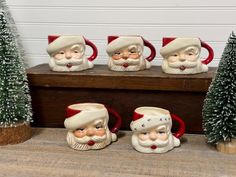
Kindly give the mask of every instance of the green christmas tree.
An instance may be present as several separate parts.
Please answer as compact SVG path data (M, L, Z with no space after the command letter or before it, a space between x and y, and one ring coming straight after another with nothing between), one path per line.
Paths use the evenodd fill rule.
M8 26L11 28L12 32L12 36L13 34L16 41L16 45L18 46L19 50L19 54L22 59L23 59L24 63L25 66L29 66L28 65L26 62L27 59L25 53L20 37L18 33L17 28L15 24L14 20L10 11L7 5L6 0L0 0L0 11L3 11L5 14L5 18L7 18L8 24Z
M203 111L203 129L205 133L208 143L212 143L217 144L220 142L230 142L236 138L236 37L234 33L232 33L228 40L228 41L222 55L215 77L210 86L204 102Z
M8 16L7 17L8 13L3 10L5 9L0 9L0 127L4 128L5 127L13 127L20 123L28 123L32 121L32 117L31 100L29 93L28 83L24 66L21 50L19 47L15 32L17 32L12 27L12 22Z

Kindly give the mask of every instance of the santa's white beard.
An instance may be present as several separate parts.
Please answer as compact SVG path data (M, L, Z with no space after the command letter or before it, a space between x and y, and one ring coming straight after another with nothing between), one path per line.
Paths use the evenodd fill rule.
M82 138L79 138L75 137L75 141L79 143L84 144L91 140L97 143L100 142L104 141L106 139L106 135L102 136L91 136L93 137L86 136Z
M147 69L151 67L151 66L150 62L145 59L142 57L141 57L138 59L131 59L133 58L123 59L115 60L110 57L109 60L108 65L111 70L118 71L137 71ZM127 65L127 67L123 67L126 65Z
M74 149L79 150L84 150L97 149L101 149L105 147L111 143L111 142L116 140L116 135L110 132L111 131L106 131L106 133L105 135L101 137L97 136L90 137L86 136L82 138L76 138L72 132L68 132L67 137L67 141L70 146ZM95 144L91 146L87 144L87 143L92 140Z
M150 148L152 145L156 145L158 147L164 147L168 145L169 141L168 139L164 141L158 140L153 141L151 140L147 140L145 141L139 140L139 143L141 146Z
M88 60L85 56L84 56L79 59L72 58L70 59L65 59L57 60L52 57L51 57L49 61L49 65L51 69L51 70L55 71L64 72L77 71L81 71L86 69L91 68L93 67L93 63ZM69 65L70 67L67 66Z
M200 59L197 59L199 60L193 62L187 61L182 62L180 61L175 62L171 63L164 59L162 64L162 68L163 72L171 74L194 74L203 72L207 72L208 70L208 66L202 63ZM180 69L183 68L185 69Z
M197 66L197 61L191 62L186 60L182 62L178 61L171 63L172 62L168 63L169 67L176 68L180 68L181 66L185 66L187 68L193 68Z
M163 141L159 140L154 140L156 141L149 140L143 141L138 138L138 134L134 133L132 136L132 144L135 149L140 152L147 153L164 153L180 145L180 140L175 137L171 134L169 135L167 140ZM156 146L156 149L152 149L151 146L154 146L152 145Z

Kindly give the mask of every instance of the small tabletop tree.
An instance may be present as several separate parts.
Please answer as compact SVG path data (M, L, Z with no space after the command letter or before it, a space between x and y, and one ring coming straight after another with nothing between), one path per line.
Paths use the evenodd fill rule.
M216 144L217 150L227 153L236 153L236 37L234 33L232 33L225 48L215 77L210 86L204 102L203 111L203 129L205 133L208 143Z
M21 50L18 44L16 37L15 30L12 29L12 25L9 21L7 14L4 9L0 9L0 133L0 145L9 144L13 144L25 141L31 137L30 124L32 119L31 102L26 74L24 67L23 59L21 54Z

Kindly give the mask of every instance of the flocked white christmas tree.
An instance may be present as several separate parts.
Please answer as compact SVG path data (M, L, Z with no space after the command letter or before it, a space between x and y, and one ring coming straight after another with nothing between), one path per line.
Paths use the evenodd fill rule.
M14 144L23 142L27 140L31 137L31 132L30 123L32 120L32 115L31 100L29 92L28 83L25 70L23 61L24 55L23 50L21 46L18 33L13 19L6 5L5 0L0 0L0 133L0 145Z
M16 29L14 26L13 21L6 10L5 2L1 0L0 3L1 6L0 11L0 127L13 127L20 123L28 123L32 121L32 117L31 102L25 68L24 67L22 51L19 45L19 42L17 38Z
M210 86L204 102L203 111L203 128L208 142L212 143L217 145L217 148L221 148L220 152L221 151L225 151L223 152L230 151L227 153L236 153L236 92L236 37L234 33L232 33L225 48L218 68L215 77ZM235 149L232 147L235 142ZM229 148L229 150L225 149Z

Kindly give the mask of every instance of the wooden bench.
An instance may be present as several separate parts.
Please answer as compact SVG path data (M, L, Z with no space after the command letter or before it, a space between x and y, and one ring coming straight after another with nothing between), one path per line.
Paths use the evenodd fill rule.
M150 70L146 70L137 72L116 72L108 70L107 66L101 65L97 65L92 69L80 72L62 73L50 71L48 64L42 64L29 69L27 71L31 91L34 116L34 126L47 127L64 127L63 123L65 118L65 110L67 106L74 103L91 102L96 102L105 104L114 108L120 113L123 119L122 129L128 131L134 109L141 106L154 106L167 109L183 118L186 124L186 132L191 133L202 133L202 118L201 113L204 99L209 86L217 68L210 68L208 72L194 75L169 75L162 72L160 66L153 66ZM178 126L174 124L174 130ZM111 120L110 124L115 123Z

